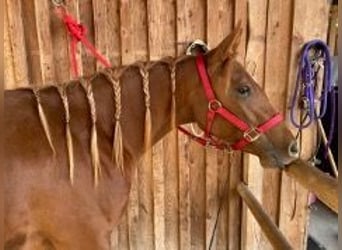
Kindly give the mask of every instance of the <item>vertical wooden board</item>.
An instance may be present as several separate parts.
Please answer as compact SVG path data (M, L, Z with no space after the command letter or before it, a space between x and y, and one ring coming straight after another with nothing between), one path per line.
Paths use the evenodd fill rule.
M291 1L270 1L268 5L267 30L265 73L265 80L264 89L270 101L275 108L282 113L286 112L286 107L284 107L286 100L286 90L289 68L289 64L288 60L290 53L290 44L291 25L293 2ZM264 169L264 176L263 193L266 194L262 199L263 206L266 212L276 224L278 224L279 214L279 210L280 188L281 184L280 171L272 168ZM267 238L262 234L260 245L261 248L266 249L272 249Z
M29 73L30 84L38 85L36 84L42 84L43 80L43 74L41 66L41 61L39 48L38 35L38 26L36 24L35 5L34 1L21 1L22 5L22 17L25 24L24 28L25 42L27 50L27 57Z
M120 1L113 1L107 0L107 17L106 21L107 25L106 33L107 41L107 58L111 63L114 66L120 66L122 62L121 51L121 46L120 23ZM141 11L142 13L146 10L142 9ZM135 51L131 51L132 54Z
M197 0L191 0L185 1L181 0L177 0L177 46L178 56L181 52L184 54L186 47L190 42L196 39L206 39L206 4L204 0L199 1Z
M220 207L221 205L218 221L217 227L215 235L216 239L216 250L222 250L227 249L230 243L230 239L228 236L229 221L228 214L228 206L230 205L229 184L230 166L229 161L229 157L227 153L223 151L217 151L217 158L218 174L217 178L218 188L218 202ZM207 241L207 245L209 244ZM212 232L209 233L212 234ZM240 230L235 230L238 231Z
M66 82L72 78L72 74L71 70L70 59L69 51L70 45L67 32L65 26L63 22L55 13L54 7L55 6L51 5L51 31L52 35L51 35L53 51L53 55L55 68L56 82L61 83Z
M109 55L115 65L125 65L130 64L138 60L144 60L147 58L146 9L146 4L142 1L122 1L119 3L115 3L108 1L108 16L112 16L111 21L108 21L107 37L110 48ZM153 231L153 209L148 205L152 205L152 196L145 196L145 194L149 195L152 193L151 186L152 177L151 168L152 162L140 162L143 164L138 167L137 172L133 173L132 183L129 200L126 213L127 219L127 226L129 238L129 249L138 249L141 245L148 248L152 248L153 244L153 238L151 238ZM137 55L136 51L136 47L142 48L141 55ZM121 59L116 58L121 52ZM141 192L141 200L144 200L139 202L139 196ZM142 202L143 206L139 206L140 202ZM151 200L146 202L145 198ZM145 216L147 212L150 216ZM118 40L116 36L121 37ZM142 218L138 218L141 214ZM145 182L145 179L150 180ZM139 25L137 23L139 19Z
M42 73L42 84L53 84L55 81L55 73L53 55L53 49L51 36L50 23L50 17L51 11L48 0L34 0L35 8L35 13L37 29L37 33L39 48L40 61Z
M191 245L191 212L190 187L189 189L190 183L190 175L189 152L190 140L186 135L179 134L178 141L179 149L178 158L179 164L178 162L179 168L179 250L186 250L190 249Z
M180 193L180 209L181 213L180 218L180 243L181 249L205 249L205 160L204 155L205 151L200 147L192 142L190 142L186 153L180 152L180 162L188 162L189 168L183 168L181 163L180 166ZM196 39L206 39L206 1L194 1L196 0L185 1L177 0L177 55L183 54L188 43ZM190 200L182 200L184 194L187 199L188 197L184 189L186 184L187 178L189 178L188 188L190 197ZM187 213L189 208L190 210L190 214ZM181 158L186 155L186 159Z
M195 250L206 249L206 229L205 225L206 221L205 207L206 201L206 193L205 158L205 151L202 146L193 141L190 146L189 156L190 172L190 187L191 209L191 249Z
M237 60L241 62L244 66L245 62L246 50L247 41L248 25L247 14L248 16L248 4L247 0L234 0L234 23L236 24L240 21L241 21L243 29L243 33L242 33L240 45L238 47L238 53Z
M10 42L11 47L11 51L13 58L13 65L14 81L17 87L27 85L29 81L28 78L28 67L26 57L27 57L26 52L24 33L23 22L21 15L22 11L20 0L7 0L6 3L7 16L8 32L11 43Z
M293 27L291 37L291 48L289 74L287 94L287 104L289 104L292 96L298 67L298 58L299 52L303 44L308 41L317 38L326 40L326 35L328 23L329 4L325 1L304 1L294 0L293 23ZM280 206L279 227L289 241L293 245L294 249L306 249L307 229L308 218L309 212L307 204L308 200L308 192L284 173L282 179ZM316 133L314 129L309 129L303 134L302 145L302 156L305 160L309 158L314 149ZM296 131L287 119L289 126L295 134Z
M152 164L153 168L153 181L152 181L154 197L153 203L154 209L154 241L155 249L166 249L165 246L165 198L164 174L163 157L164 157L163 150L163 141L160 141L156 144L155 144L152 150L153 152Z
M177 219L178 201L177 192L173 191L178 188L177 171L177 165L175 160L167 163L168 155L176 153L176 141L170 137L173 135L171 134L164 139L154 147L154 151L157 153L154 157L157 163L160 156L161 161L157 165L153 160L154 192L154 221L155 249L172 249L178 246L178 217ZM174 42L176 37L175 30L175 6L172 0L163 1L147 0L148 20L148 33L149 55L149 60L157 60L163 57L175 55L175 46ZM165 177L171 177L166 179Z
M228 201L228 249L234 250L237 249L241 249L241 230L242 208L242 202L239 195L236 190L237 186L242 180L243 167L242 160L242 153L236 152L229 156L229 168Z
M108 43L109 45L107 38L108 33L107 32L107 19L110 18L107 14L108 13L107 6L107 1L105 0L95 0L97 1L93 1L94 21L94 33L95 45L97 49L101 54L107 58L108 58ZM99 61L97 61L96 64L96 69L98 70L104 68L103 64Z
M131 36L133 36L133 43L135 59L138 60L148 60L149 58L148 51L149 53L148 42L148 38L147 15L147 1L145 0L131 0L132 2L131 13L132 17L131 26L132 30L131 32Z
M206 249L208 249L211 239L214 227L215 227L216 219L220 203L219 198L219 187L221 179L219 173L223 173L223 169L227 170L227 166L221 165L223 164L218 165L217 152L216 150L207 149L206 152ZM207 9L207 29L206 33L207 37L206 39L209 47L212 48L216 47L226 35L228 35L234 25L234 4L233 0L226 0L222 1L207 1L206 5ZM222 233L220 234L216 231L217 236L213 238L214 240L212 249L215 249L225 242L227 238L227 234ZM221 211L222 215L228 211ZM223 215L219 220L225 219ZM219 235L224 238L218 238ZM222 227L221 230L226 231Z
M266 38L265 34L266 30L267 4L268 0L257 0L248 5L249 25L249 39L247 43L246 60L246 67L250 74L253 76L257 83L263 86L264 82L264 72L265 50L265 46ZM260 202L262 200L263 170L257 157L249 154L244 154L244 180L248 185L251 190ZM253 216L244 204L243 209L243 223L241 232L242 236L241 249L259 249L258 247L261 235L261 230Z
M206 186L205 189L206 193L205 206L205 231L206 239L205 243L206 245L205 249L208 249L211 239L214 227L216 222L217 214L219 206L218 191L218 174L217 155L215 149L207 149L205 156L205 178L206 178L205 182ZM213 237L213 245L212 249L216 249L217 241L217 237Z
M92 0L81 0L83 1L79 1L79 18L81 23L87 27L87 37L92 44L95 44L94 39L95 35L94 32L94 26L93 7ZM83 75L88 76L94 73L95 71L95 58L83 47L80 52L81 56L82 67L82 71ZM115 16L109 19L111 20L115 20ZM70 60L69 56L67 59ZM118 2L116 1L111 1L114 2Z
M179 184L178 159L178 155L177 134L177 130L172 130L163 141L164 151L164 170L165 192L165 249L179 249L179 189L178 191Z
M14 74L13 56L11 48L11 39L9 34L8 19L8 10L9 9L5 8L4 13L4 81L5 79L4 85L4 89L11 89L16 87L16 84Z

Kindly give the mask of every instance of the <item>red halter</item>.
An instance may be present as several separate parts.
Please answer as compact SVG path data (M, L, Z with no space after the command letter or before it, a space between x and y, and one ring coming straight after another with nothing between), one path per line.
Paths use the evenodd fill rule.
M211 146L218 149L239 150L243 149L246 145L258 139L260 135L266 132L280 123L284 119L280 114L276 114L267 121L257 127L250 127L247 123L240 119L234 114L224 107L220 101L216 99L216 97L212 88L210 80L207 72L203 55L199 54L196 58L196 64L197 68L205 93L206 97L208 101L208 107L205 131L204 137L195 136L193 134L181 127L179 127L180 131L181 131L199 143L204 146ZM211 133L212 126L216 115L220 115L224 119L236 127L243 132L243 137L231 145L230 145L215 138Z

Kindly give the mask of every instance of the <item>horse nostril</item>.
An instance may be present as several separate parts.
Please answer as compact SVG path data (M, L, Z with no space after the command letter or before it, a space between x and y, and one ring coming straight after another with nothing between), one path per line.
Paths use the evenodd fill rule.
M293 157L298 157L299 153L299 149L298 144L296 141L293 141L289 146L289 155Z

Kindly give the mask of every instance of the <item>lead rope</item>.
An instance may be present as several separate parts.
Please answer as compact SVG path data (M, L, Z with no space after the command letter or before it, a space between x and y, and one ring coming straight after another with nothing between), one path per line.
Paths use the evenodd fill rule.
M102 55L100 53L95 47L95 46L90 43L86 36L87 32L86 26L81 23L78 23L76 19L69 14L65 6L64 1L51 0L55 7L55 13L58 18L63 22L67 31L71 38L70 45L70 49L71 53L70 58L71 62L72 70L74 77L78 77L79 75L78 67L76 58L77 52L77 45L80 41L90 53L92 55L103 65L106 67L111 67L110 62Z
M61 85L57 85L57 89L60 96L64 107L65 113L65 126L66 134L67 148L69 164L69 176L72 186L74 183L74 170L75 168L74 163L73 144L73 143L70 126L70 111L69 106L68 99L65 86Z
M328 104L328 94L331 94L331 102L332 107L331 122L329 133L326 145L326 153L332 140L334 130L335 108L335 104L331 74L331 59L328 46L322 40L314 40L305 44L303 48L299 64L299 68L294 92L291 102L291 107L290 116L292 124L298 129L298 135L304 129L310 126L315 121L319 121L325 115ZM324 74L323 89L321 95L317 98L315 98L315 93L318 89L317 82L317 75L320 68L323 68L324 64ZM297 115L296 110L296 104L298 101L302 101L302 108L305 112L304 116L298 122L296 119ZM320 101L321 106L319 112L316 108L316 101ZM314 56L310 55L314 50Z

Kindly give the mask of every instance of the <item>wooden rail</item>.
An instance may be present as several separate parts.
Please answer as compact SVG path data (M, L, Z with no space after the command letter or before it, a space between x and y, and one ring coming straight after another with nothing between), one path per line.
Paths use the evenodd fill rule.
M303 186L316 194L318 198L331 208L334 212L338 213L338 184L337 180L324 173L318 169L301 160L297 160L287 167L285 171L288 175L298 182ZM237 187L237 190L242 199L246 204L263 231L267 238L275 249L293 249L285 237L270 217L264 210L262 206L252 193L244 183L240 183Z
M289 176L293 178L304 187L312 192L323 202L335 212L338 213L338 184L337 180L324 173L318 169L309 165L309 164L301 160L297 160L286 168L286 172Z
M248 207L252 213L259 224L262 230L274 248L275 249L282 249L286 250L289 249L293 249L287 240L277 226L265 212L261 205L252 193L245 184L241 183L237 186L237 190L241 197Z

